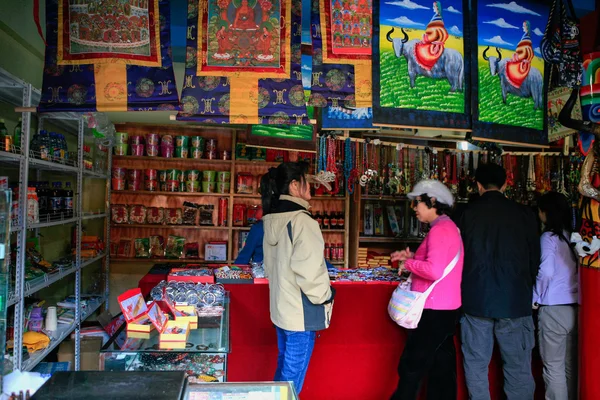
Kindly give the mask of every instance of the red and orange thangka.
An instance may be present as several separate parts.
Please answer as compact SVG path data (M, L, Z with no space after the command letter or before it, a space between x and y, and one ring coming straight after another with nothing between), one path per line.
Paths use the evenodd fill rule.
M445 43L449 36L444 24L442 16L442 10L440 2L438 1L433 3L434 16L433 17L427 26L425 33L421 42L417 43L415 47L415 59L420 66L428 71L430 71L444 52L445 47Z
M509 83L516 88L520 88L522 84L529 74L531 67L531 62L534 57L534 53L530 33L530 25L529 21L523 21L523 29L524 33L519 43L511 61L508 62L506 68L506 73Z

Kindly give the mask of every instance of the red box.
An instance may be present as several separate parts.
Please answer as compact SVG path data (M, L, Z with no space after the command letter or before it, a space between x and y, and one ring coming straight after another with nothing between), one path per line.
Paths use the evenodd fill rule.
M166 281L194 282L195 283L209 283L213 284L215 281L214 275L206 276L189 276L175 275L169 274ZM190 270L194 268L173 268L171 272L177 272Z

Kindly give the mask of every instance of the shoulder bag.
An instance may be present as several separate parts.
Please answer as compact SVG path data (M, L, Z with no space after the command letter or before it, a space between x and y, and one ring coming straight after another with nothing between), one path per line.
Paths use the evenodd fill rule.
M394 291L391 299L388 305L388 312L391 318L399 325L408 329L414 329L418 326L424 307L426 301L430 294L438 283L448 275L455 267L460 257L461 251L460 248L455 257L445 269L441 278L433 282L425 292L416 292L409 289L412 275L407 280L408 285L404 284L399 285Z

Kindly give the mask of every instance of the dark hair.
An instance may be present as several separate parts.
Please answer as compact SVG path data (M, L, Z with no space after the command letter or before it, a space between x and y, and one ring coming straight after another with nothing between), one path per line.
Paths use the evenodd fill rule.
M277 167L270 168L267 174L263 175L260 184L263 216L275 211L278 205L280 195L289 195L289 186L291 182L295 180L304 184L309 167L309 164L305 162L287 162L281 164Z
M506 182L506 173L505 169L501 166L497 164L493 163L486 163L478 166L475 176L476 181L482 185L486 190L497 189L501 189Z
M558 236L563 240L568 240L562 236L564 236L564 230L571 234L572 230L572 212L570 204L567 198L563 194L556 192L548 192L539 198L538 203L539 208L546 216L545 231L553 233Z
M447 204L441 202L436 199L435 203L432 202L432 198L425 194L420 194L421 200L429 209L435 208L437 215L450 215L453 209L452 207Z

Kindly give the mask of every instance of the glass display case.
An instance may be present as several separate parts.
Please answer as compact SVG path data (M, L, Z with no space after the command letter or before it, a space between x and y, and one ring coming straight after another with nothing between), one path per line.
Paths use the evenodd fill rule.
M206 385L199 385L189 384L186 390L185 400L298 400L293 384L289 382L255 382L251 383L226 383Z
M225 297L224 310L220 316L198 316L198 328L190 330L185 349L160 350L159 332L154 330L145 338L139 338L139 334L128 334L126 330L126 323L119 329L100 351L100 369L107 371L185 371L188 377L188 383L226 382L227 358L229 350L229 298Z

